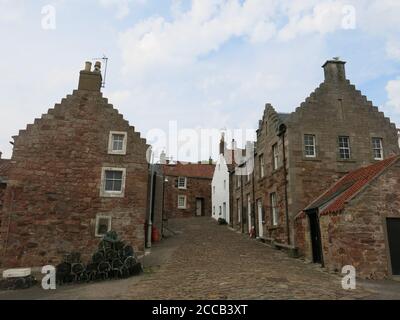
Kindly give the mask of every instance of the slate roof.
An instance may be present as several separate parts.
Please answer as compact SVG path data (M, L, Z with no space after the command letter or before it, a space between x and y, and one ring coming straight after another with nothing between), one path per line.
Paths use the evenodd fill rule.
M400 160L400 156L394 156L366 167L355 170L346 175L310 204L303 212L314 209L319 209L319 215L325 215L331 213L337 213L342 211L345 207L346 203L354 197L361 190L387 169Z
M207 164L186 164L179 162L176 164L170 164L162 165L164 174L167 176L185 177L200 178L205 178L212 179L215 169L215 165Z
M6 159L0 159L0 183L5 182L7 181L8 177L8 173L11 166L11 161Z

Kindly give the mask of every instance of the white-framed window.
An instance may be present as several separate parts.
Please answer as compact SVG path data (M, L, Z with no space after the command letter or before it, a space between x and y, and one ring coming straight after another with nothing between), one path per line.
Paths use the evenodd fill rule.
M315 135L307 134L305 134L304 137L304 147L305 157L310 158L315 158L316 156L316 140Z
M126 172L126 168L103 167L102 170L101 181L101 185L100 196L105 197L124 197L125 190Z
M187 207L187 199L186 195L178 195L178 208L181 209L186 209Z
M265 156L261 155L259 157L259 168L260 178L263 178L265 175L265 166L264 157Z
M127 145L127 132L111 131L109 135L109 139L108 152L110 154L122 155L126 155Z
M240 188L241 186L241 176L240 175L236 175L237 188Z
M219 216L222 216L222 206L219 206Z
M279 214L277 206L277 200L276 193L271 193L270 196L271 207L271 211L272 225L274 226L278 226L279 222Z
M375 161L376 160L383 160L383 140L384 139L375 137L373 139L372 137L373 152Z
M215 206L213 206L213 216L215 216Z
M216 188L217 187L213 186L213 194L217 193L216 192Z
M350 138L347 136L339 136L339 155L340 159L345 160L346 160L350 159L351 155L350 144Z
M97 215L96 217L95 232L95 236L98 237L102 237L106 235L107 233L111 231L111 223L112 219L111 216L101 215Z
M187 178L185 177L179 177L178 180L178 189L187 189Z
M274 170L278 169L279 163L279 155L278 144L274 144L272 147L273 161L273 170Z
M227 182L228 181L224 180L224 190L228 189L227 188Z

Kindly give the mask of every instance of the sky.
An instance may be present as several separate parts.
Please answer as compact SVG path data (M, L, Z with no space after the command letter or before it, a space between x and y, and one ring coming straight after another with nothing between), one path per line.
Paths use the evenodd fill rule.
M79 73L86 61L105 56L109 58L106 86L103 90L104 95L145 138L159 151L163 149L181 160L198 161L217 156L218 144L213 142L212 151L202 145L197 152L191 152L196 137L192 130L211 130L217 140L221 130L245 130L250 136L235 137L240 144L251 138L261 118L266 103L270 103L280 112L292 112L323 80L322 64L333 57L339 57L346 62L347 78L400 128L400 1L396 0L292 0L70 0L39 1L20 0L0 0L0 93L0 149L5 159L12 156L12 137L77 88ZM177 154L173 149L171 136L174 129L179 132L178 145L183 151Z

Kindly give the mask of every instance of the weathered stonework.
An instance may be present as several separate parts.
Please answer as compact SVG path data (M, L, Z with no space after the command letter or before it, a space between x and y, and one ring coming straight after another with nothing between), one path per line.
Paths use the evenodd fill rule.
M258 235L262 234L265 239L286 245L297 246L297 242L305 239L295 239L294 231L296 227L294 217L322 192L341 177L350 171L376 162L373 155L372 137L383 138L383 158L400 153L396 126L345 78L344 62L333 60L324 64L325 80L293 113L287 114L277 113L271 105L267 104L257 132L257 139L255 151L255 170L251 184L242 188L234 187L232 194L233 212L237 217L237 199L242 205L242 212L246 213L246 202L242 203L247 194L251 195L252 209L252 223L256 229ZM349 160L339 160L338 136L346 136L350 137L351 155ZM314 135L316 139L316 157L306 158L304 150L304 134ZM272 226L271 193L276 193L279 222L277 226ZM278 148L278 168L273 170L273 160L272 147L275 143ZM257 211L257 200L262 200L263 233L259 230L261 225ZM263 158L265 175L261 178L260 169L260 157ZM231 174L234 186L236 177ZM243 227L245 233L248 227Z
M390 250L387 238L386 218L400 218L400 158L395 163L359 191L356 196L345 203L344 209L339 212L324 214L320 214L319 219L323 260L324 265L329 271L341 272L342 268L347 265L354 266L358 277L369 279L383 279L391 277ZM296 234L297 244L301 252L308 260L312 261L312 247L308 219L304 213L296 218Z
M198 198L202 201L202 205L201 216L207 216L211 217L212 210L211 199L211 186L212 178L215 167L213 164L182 164L172 165L164 165L163 168L164 175L167 182L165 182L164 211L166 218L185 218L197 216L196 204ZM186 208L178 208L178 195L186 196ZM178 189L178 178L183 177L187 179L187 184L185 189Z
M59 263L64 254L72 251L81 253L86 262L96 248L100 239L95 237L96 216L102 214L112 217L112 228L138 251L144 251L144 225L146 217L148 181L148 165L146 159L147 144L134 129L102 95L100 91L87 89L75 91L25 129L20 131L18 136L14 137L15 141L9 178L2 215L0 256L2 267L25 267ZM111 198L100 196L102 167L126 168L125 192L123 197ZM108 155L109 135L110 131L127 131L127 155ZM93 80L84 80L87 86L94 80L93 88L99 88L100 75L94 75Z

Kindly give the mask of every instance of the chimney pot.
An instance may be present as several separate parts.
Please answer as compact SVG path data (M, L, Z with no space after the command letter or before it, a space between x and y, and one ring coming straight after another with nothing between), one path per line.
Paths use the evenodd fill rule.
M92 71L91 70L92 64L92 62L89 62L89 61L85 63L85 69L84 70L88 72Z
M324 68L325 80L325 82L341 82L346 80L345 66L346 62L339 60L339 58L333 58L332 60L328 60L322 67Z
M95 64L94 71L97 72L101 72L101 62L97 61Z

